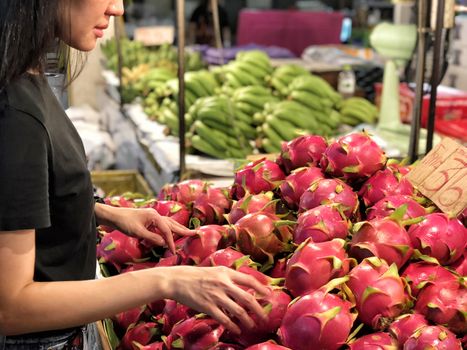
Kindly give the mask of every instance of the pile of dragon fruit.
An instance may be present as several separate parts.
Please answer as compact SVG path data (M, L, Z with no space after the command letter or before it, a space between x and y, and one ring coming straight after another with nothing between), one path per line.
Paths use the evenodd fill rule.
M253 276L270 289L270 294L258 300L268 315L268 322L259 324L253 329L243 329L241 336L232 334L214 320L172 300L159 301L116 315L113 319L115 330L120 339L119 349L262 350L402 349L409 350L440 349L455 350L467 345L467 319L466 257L467 231L463 214L458 218L449 217L418 192L405 177L412 167L389 160L367 133L350 134L329 142L319 136L303 136L282 145L282 151L276 161L262 159L248 164L236 171L233 185L229 188L216 188L204 181L190 180L164 186L157 199L142 200L119 197L107 198L107 203L118 206L150 207L188 227L198 228L196 236L176 239L176 254L116 231L106 232L103 227L97 255L110 275L152 267L178 265L225 266Z

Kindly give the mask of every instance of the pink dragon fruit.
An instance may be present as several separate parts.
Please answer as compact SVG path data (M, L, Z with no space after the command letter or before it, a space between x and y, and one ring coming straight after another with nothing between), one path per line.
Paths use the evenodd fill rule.
M262 343L253 345L245 349L246 350L290 350L290 349L283 346L277 344L271 341L267 341Z
M147 345L153 341L158 332L157 324L152 322L144 322L132 326L128 329L121 341L118 348L122 350L133 349L133 342L136 342L142 345Z
M314 135L308 135L304 136L301 136L288 142L282 143L281 152L277 162L284 168L287 173L289 173L293 170L301 167L310 166L317 166L323 154L327 147L326 141L323 137Z
M206 192L199 195L193 203L193 218L198 219L200 225L221 224L225 222L224 214L230 209L231 203L228 197L228 192L222 189L209 187L211 188L207 188Z
M273 192L269 191L269 192L262 193L254 195L249 194L234 203L228 216L228 221L230 224L234 224L240 219L246 215L252 213L258 212L262 212L272 214L276 214L276 203L273 199Z
M397 267L394 263L390 267L385 261L375 257L371 257L366 259L361 263L350 271L348 286L356 299L356 306L359 319L364 323L376 329L384 329L393 319L401 314L408 308L410 300L405 291L403 280L399 277Z
M399 346L398 342L387 333L383 332L378 332L363 336L357 339L348 345L350 350L398 350Z
M288 207L292 209L297 210L299 205L301 195L308 189L315 180L324 178L324 174L322 172L320 168L314 167L302 167L304 168L299 168L292 171L291 174L286 177L285 181L281 184L280 189L282 199L287 203Z
M462 256L467 246L467 230L457 218L451 219L445 214L441 213L426 214L424 221L410 227L408 232L411 239L413 247L417 249L422 253L435 258L443 265L448 265L454 262Z
M159 200L161 201L156 201L150 206L154 209L162 216L170 217L171 218L182 225L187 227L189 223L190 216L190 212L184 204L174 201L165 201Z
M396 338L401 346L405 343L410 336L423 327L427 326L428 322L423 315L419 314L405 314L400 316L390 325L389 330L392 336Z
M138 238L128 236L117 230L104 234L104 235L97 247L97 255L100 263L111 263L119 272L123 266L128 263L139 262L145 258L145 254Z
M409 235L405 229L400 223L391 217L380 218L369 221L359 222L353 226L353 235L349 250L350 255L358 260L373 256L383 259L389 264L395 263L400 269L408 260L412 256L413 250Z
M344 136L333 142L328 146L321 159L320 164L321 168L328 174L334 177L341 178L347 181L357 181L366 179L385 166L387 159L383 151L371 138L366 132L354 133Z
M402 276L407 282L410 287L411 293L416 298L421 290L428 285L442 285L447 284L454 287L457 283L457 277L447 269L434 263L421 261L419 262L409 264L402 274Z
M216 321L212 319L200 317L192 317L175 325L169 335L165 340L166 346L170 349L198 350L205 349L209 349L217 344L224 331L224 327Z
M454 334L444 327L442 326L427 326L422 328L417 331L405 342L404 346L404 350L425 350L429 349L444 350L462 350L461 344Z
M216 266L235 267L235 269L243 265L251 265L255 264L249 257L231 247L227 247L227 248L216 251L204 259L199 265L203 267Z
M221 342L210 348L207 350L241 350L245 349L241 346L236 344L230 344Z
M135 271L142 270L150 268L156 267L158 263L154 262L147 261L145 262L134 263L126 264L129 266L121 270L121 273L125 273Z
M239 199L244 197L246 192L253 194L258 194L262 192L272 191L279 187L285 177L285 175L277 164L271 161L264 159L260 159L256 161L249 163L235 173L234 185L232 186L231 193L231 197L235 199Z
M349 271L350 259L347 258L344 246L346 241L339 239L325 242L315 243L309 240L306 241L301 244L287 263L285 286L294 297L302 296L322 287L332 279L346 275Z
M114 196L112 197L108 197L104 199L105 204L117 207L134 208L135 206L133 200L129 198L125 198L124 196Z
M206 182L201 180L186 180L175 184L168 184L163 187L158 196L158 200L168 200L177 201L189 207L210 185Z
M133 348L139 350L165 350L165 344L162 342L157 342L146 345L143 345L136 342L133 342Z
M156 267L167 267L181 265L182 263L182 256L177 254L167 257L163 258L162 258L157 262Z
M188 319L196 315L196 311L191 309L187 306L180 304L173 300L167 299L162 313L157 318L157 322L162 325L162 330L163 334L168 335L171 331L174 325L180 322Z
M460 276L467 276L467 253L465 250L463 254L463 255L452 264L451 265L450 267L456 271Z
M351 187L339 179L319 179L312 183L309 189L302 194L299 206L301 212L318 207L317 206L334 203L342 204L342 209L347 218L352 218L358 215L357 214L359 205L357 194L353 192Z
M299 215L296 228L293 234L295 243L300 244L310 237L315 242L320 242L329 241L335 238L345 239L349 233L351 223L342 212L339 204L329 204L327 205L322 205L306 211Z
M391 216L394 211L403 205L407 205L407 210L402 220L407 220L424 216L424 215L428 214L427 210L416 201L410 197L405 195L396 195L395 196L391 196L382 199L375 204L366 211L367 216L367 220L369 220Z
M439 283L427 285L419 292L415 306L415 311L421 313L429 320L437 324L447 325L450 330L461 335L467 334L467 289L464 281L458 281L454 286L452 283L446 284Z
M387 197L397 195L403 195L412 196L414 193L413 185L406 179L400 171L400 169L389 165L387 168L378 171L367 180L362 186L359 192L359 196L361 196L366 207L372 206L379 201Z
M183 255L186 259L185 263L189 264L191 262L196 265L200 264L203 260L213 253L218 250L219 244L223 236L227 235L227 228L222 226L214 225L207 225L199 228L194 236L190 236L186 241L182 249L183 251Z
M289 222L280 220L277 216L269 214L260 213L249 214L240 219L235 225L237 234L237 247L243 253L251 256L256 261L261 263L266 262L273 263L273 258L277 253L286 252L291 249L289 242L292 238L292 230Z
M330 291L336 284L346 280L345 279L336 279L332 281L327 285L307 295L296 299L290 303L278 332L281 342L281 344L294 350L311 350L309 348L325 350L335 350L340 348L345 342L349 334L356 316L352 311L353 304L330 292Z
M138 307L130 310L122 312L116 315L111 317L112 320L116 326L121 332L125 333L130 326L130 325L135 324L139 321L146 310L146 306Z
M271 338L275 334L279 327L287 309L287 307L291 300L290 296L281 289L283 288L269 287L270 291L269 295L257 299L259 303L267 313L267 321L262 323L254 313L248 313L255 323L254 327L250 329L240 325L241 335L228 335L229 339L231 338L235 343L239 343L245 347ZM249 293L254 293L250 289Z
M270 277L275 278L284 278L285 280L286 273L286 269L288 258L283 258L276 260L273 267L269 273L268 273Z

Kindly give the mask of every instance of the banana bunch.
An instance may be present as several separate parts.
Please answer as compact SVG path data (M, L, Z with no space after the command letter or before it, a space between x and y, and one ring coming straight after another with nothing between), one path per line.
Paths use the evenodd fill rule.
M224 96L213 96L204 98L198 99L185 116L187 120L194 121L187 136L188 142L192 147L198 151L213 157L222 159L229 158L244 158L253 151L250 146L243 130L242 121L236 118L235 107L228 97Z
M254 125L253 117L255 113L261 112L264 108L265 104L277 101L277 100L272 94L271 90L262 86L249 86L247 87L243 87L235 90L232 95L232 100L234 104L234 110L235 120L239 128L243 133L247 139L252 140L256 139L257 135Z
M258 125L257 130L260 137L257 141L258 147L269 153L273 153L280 152L282 142L291 140L299 136L309 134L329 135L334 133L329 121L323 122L317 114L309 108L298 102L290 100L287 100L276 103L267 103L263 111L255 114L253 118L256 125ZM335 114L333 118L339 118Z
M304 68L298 65L294 64L285 64L275 69L272 75L266 78L269 84L274 90L278 92L278 95L284 97L288 95L288 87L292 82L296 78L300 76L306 76L310 75L310 72Z
M252 51L238 52L235 60L229 63L223 67L221 77L223 80L225 85L235 88L239 88L245 86L264 86L266 83L265 78L272 73L273 68L272 68L269 57L265 52L254 50Z
M339 108L342 122L349 125L354 126L359 124L364 123L372 124L376 122L379 113L377 107L369 101L363 98L359 97L352 97L343 101L339 104Z

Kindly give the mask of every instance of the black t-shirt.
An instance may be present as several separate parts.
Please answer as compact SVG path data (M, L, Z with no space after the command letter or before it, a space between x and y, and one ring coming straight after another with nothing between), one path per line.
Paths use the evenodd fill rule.
M195 40L196 44L205 44L213 46L215 45L215 39L213 19L213 15L211 11L209 11L207 6L203 6L201 5L196 8L190 18L190 22L196 24ZM219 19L221 31L221 37L223 33L222 29L229 26L228 13L219 5Z
M86 158L82 142L76 130L58 102L43 76L26 74L9 85L0 95L0 231L9 231L25 229L36 229L36 251L34 277L34 281L61 281L94 279L96 268L96 230L92 184L86 165Z

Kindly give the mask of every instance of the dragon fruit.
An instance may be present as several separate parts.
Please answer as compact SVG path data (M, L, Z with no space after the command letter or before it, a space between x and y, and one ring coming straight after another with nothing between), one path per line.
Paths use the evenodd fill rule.
M306 241L301 244L287 263L285 286L294 297L302 296L322 287L332 279L346 275L349 271L350 259L347 258L344 246L346 241L339 239L325 242L315 243L309 240Z
M416 201L410 197L405 195L395 195L384 198L379 201L371 207L367 209L366 213L367 215L367 220L369 220L391 216L395 210L403 205L407 205L407 210L404 215L403 220L407 220L423 216L427 214L427 210Z
M120 342L118 349L121 350L133 349L133 342L137 342L141 345L146 345L152 342L158 333L157 323L152 322L145 322L130 326Z
M269 192L253 195L249 194L245 196L241 199L233 204L230 212L228 215L228 221L230 224L234 224L240 219L246 215L252 213L258 212L262 212L272 214L276 214L276 203L273 199L273 192L269 191Z
M378 333L369 334L361 337L352 342L349 346L349 350L398 350L398 342L387 333L383 332L376 332Z
M170 200L179 202L189 207L190 207L193 202L210 186L207 182L200 180L186 180L175 184L168 184L163 187L158 196L158 200Z
M235 225L237 234L237 247L243 253L251 256L256 261L261 263L266 262L273 263L273 258L277 253L290 251L291 247L289 243L292 238L292 229L289 221L281 221L276 215L260 213L249 214L240 219Z
M450 267L456 271L460 276L467 276L467 253L465 250L463 254L463 255L452 264L451 265Z
M112 197L108 197L104 199L104 203L115 207L134 208L135 206L133 200L124 196L114 196Z
M310 166L317 166L323 154L327 147L326 141L323 137L314 135L308 135L304 136L301 136L286 143L282 143L281 152L277 162L284 168L287 173L289 173L293 170L301 167Z
M268 273L270 277L275 278L284 278L285 280L286 272L286 268L288 259L286 258L282 258L277 260L276 260L273 267L269 273Z
M133 342L133 348L135 348L138 350L165 350L165 344L162 342L157 342L146 345L143 345L136 342Z
M447 284L453 287L457 284L457 277L447 269L437 264L428 262L421 261L419 262L409 264L402 274L402 276L407 282L410 287L411 293L416 298L421 290L428 285L442 285Z
M394 263L390 266L384 261L376 257L373 257L362 260L364 261L351 270L349 274L349 280L347 284L356 299L356 306L359 319L364 323L376 329L384 329L393 319L401 314L408 308L410 300L405 291L403 280L399 277L397 267Z
M302 194L299 206L301 212L318 207L317 206L334 203L342 204L342 209L347 218L354 218L357 214L359 204L357 194L353 192L351 187L339 179L319 179L312 183L309 189Z
M351 256L359 260L372 256L376 256L386 261L389 265L395 263L399 269L406 263L413 253L413 250L409 235L399 222L390 217L384 217L386 218L376 219L370 221L360 222L353 226L353 234L349 252Z
M347 181L357 181L366 179L385 166L387 159L383 151L371 138L366 132L354 133L344 136L329 144L320 161L321 168L328 174L334 177L341 178Z
M190 236L186 241L182 249L186 264L191 262L196 265L200 264L203 260L213 253L218 250L219 244L223 236L227 236L227 228L222 226L214 225L207 225L199 228L194 236Z
M340 205L336 204L331 204L327 205L323 205L306 211L299 215L296 228L293 234L295 243L300 244L310 237L315 242L320 242L329 241L335 238L345 239L349 233L351 223L340 210Z
M242 265L249 265L255 263L251 259L242 253L236 250L231 247L227 247L227 248L216 251L211 254L202 261L198 266L206 267L213 266L238 267Z
M405 342L404 346L404 350L425 350L429 349L444 350L462 350L461 344L454 334L444 327L442 326L427 326L422 328L417 331Z
M353 304L330 292L336 283L340 283L346 279L336 279L332 281L327 285L311 293L296 299L290 303L278 332L281 342L281 344L294 350L308 350L311 348L325 350L335 350L341 347L345 342L349 334L356 316L352 311Z
M145 258L145 254L138 238L128 236L117 230L111 232L105 233L97 247L97 255L100 263L111 263L119 272L126 263L140 262Z
M137 307L127 311L122 312L116 315L111 317L112 320L119 330L125 333L128 328L133 324L135 324L139 321L146 310L146 305L141 307Z
M277 164L269 160L264 159L260 159L256 161L249 163L235 173L234 184L231 189L231 197L235 199L243 198L247 192L251 194L258 194L262 192L272 191L279 187L286 176Z
M364 204L368 207L372 206L379 201L387 197L397 195L403 195L412 196L414 193L413 185L406 179L400 171L400 169L389 165L387 168L378 171L365 182L360 189L359 196L362 197Z
M228 197L228 192L222 189L209 187L206 191L199 195L193 203L193 217L198 220L200 225L220 224L224 223L225 219L224 214L230 209L231 203Z
M163 334L168 335L171 331L174 325L180 322L195 316L197 312L182 304L180 304L173 300L167 299L162 313L157 318L157 322L162 325L162 330Z
M417 249L423 254L436 258L441 265L448 265L454 262L462 256L467 246L467 230L457 218L450 219L446 214L440 213L427 214L424 220L417 224L411 226L408 232L411 239L413 247Z
M437 324L441 324L446 325L452 331L459 334L467 334L467 289L464 281L458 281L455 285L451 283L442 284L440 283L427 285L419 292L415 306L415 311L421 313L429 320Z
M241 346L236 344L230 344L221 342L208 349L209 350L241 350L245 349Z
M254 327L250 329L240 325L241 335L229 335L233 341L246 347L253 344L270 339L275 334L279 327L287 309L288 304L291 302L291 297L280 288L276 287L269 287L270 292L267 296L258 298L257 299L259 303L267 313L267 320L264 322L259 320L255 313L249 313L249 315L255 323Z
M290 349L270 341L269 341L253 345L245 349L246 350L290 350Z
M288 207L297 211L300 200L301 195L308 189L315 180L324 178L324 174L322 172L320 168L314 167L305 167L303 168L299 168L292 171L291 174L286 177L285 181L281 184L280 189L282 199L287 203Z
M192 317L175 325L165 341L166 346L170 349L199 350L204 349L208 349L216 345L224 331L224 327L216 321L212 319L200 317Z
M155 201L151 207L157 211L161 216L166 216L171 218L177 222L184 226L188 226L190 217L190 212L184 204L174 201Z
M389 327L389 332L398 340L399 344L403 345L407 340L410 336L423 327L427 326L428 322L423 315L419 314L407 314L399 316Z

